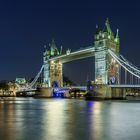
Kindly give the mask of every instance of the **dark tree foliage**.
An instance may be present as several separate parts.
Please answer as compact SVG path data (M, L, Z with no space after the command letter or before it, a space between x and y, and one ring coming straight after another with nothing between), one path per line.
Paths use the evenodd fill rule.
M67 77L68 76L63 75L63 80L64 86L70 85L71 86L76 86L76 84Z
M0 89L4 90L6 90L4 91L9 90L9 87L8 83L2 82L0 82Z

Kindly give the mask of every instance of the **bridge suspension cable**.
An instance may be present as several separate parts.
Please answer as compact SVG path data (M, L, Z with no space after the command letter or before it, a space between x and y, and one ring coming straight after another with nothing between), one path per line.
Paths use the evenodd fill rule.
M27 88L27 89L31 89L35 84L40 76L44 68L44 66L43 64L40 70L34 79L29 85Z
M140 69L127 60L121 55L120 54L120 58L121 58L127 63L131 66L136 70L140 72Z
M127 77L127 73L128 71L131 75L130 76L130 82L132 85L133 82L133 78L134 80L133 76L138 77L136 78L140 79L140 70L134 65L127 60L121 55L119 55L119 56L115 54L112 50L108 49L108 53L114 58L119 65L125 69L125 83L126 85Z

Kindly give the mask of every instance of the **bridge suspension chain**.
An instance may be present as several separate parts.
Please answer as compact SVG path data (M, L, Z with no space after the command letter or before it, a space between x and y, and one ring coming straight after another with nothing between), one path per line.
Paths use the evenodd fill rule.
M140 72L140 69L127 60L121 55L120 54L120 58L121 58L127 63L131 66L136 70L139 72Z
M132 69L131 72L133 69L133 72L140 74L140 70L135 66L131 64L133 63L128 63L130 62L125 60L127 59L124 60L120 58L123 56L119 57L113 52L114 51L108 50L111 56L123 67L127 67L124 69L130 68L128 69ZM119 61L120 62L118 62L118 61ZM122 64L120 64L120 63L121 63Z
M44 68L44 66L43 64L40 70L34 79L27 88L27 89L31 89L35 84L40 76Z
M128 78L127 77L127 72L131 73L130 74L130 83L133 84L133 80L134 80L133 76L138 77L136 78L140 79L140 70L135 66L124 58L122 55L118 56L111 50L109 48L108 52L116 61L120 66L124 68L125 72L125 85L126 83Z

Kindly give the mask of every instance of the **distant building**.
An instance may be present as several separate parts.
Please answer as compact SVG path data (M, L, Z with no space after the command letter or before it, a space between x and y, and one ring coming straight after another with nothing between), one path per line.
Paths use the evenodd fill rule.
M26 84L26 79L24 78L16 78L15 82L20 85Z

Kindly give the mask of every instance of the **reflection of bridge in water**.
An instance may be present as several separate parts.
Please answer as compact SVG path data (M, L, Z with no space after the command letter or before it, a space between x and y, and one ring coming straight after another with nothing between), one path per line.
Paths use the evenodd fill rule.
M64 54L62 50L59 51L54 41L54 40L50 43L48 48L45 48L45 50L43 54L43 58L44 62L39 72L35 78L24 90L25 91L29 91L33 89L36 89L36 85L37 81L41 74L42 72L43 74L43 81L42 85L46 87L52 87L52 83L56 80L60 87L63 87L63 64L72 61L89 57L91 57L95 56L95 77L94 84L99 85L103 85L95 87L95 90L101 97L106 98L110 98L114 97L119 98L124 98L125 96L125 89L130 88L140 88L140 70L126 59L120 54L120 42L119 33L118 29L115 36L113 32L112 31L108 20L107 18L104 29L102 30L97 27L96 29L94 45L92 45L89 47L83 48L76 51L71 51L69 48ZM112 90L116 94L112 95ZM22 91L19 88L19 92Z

